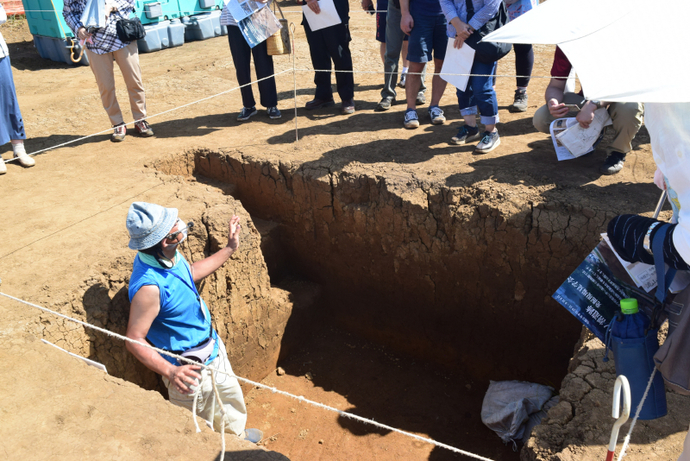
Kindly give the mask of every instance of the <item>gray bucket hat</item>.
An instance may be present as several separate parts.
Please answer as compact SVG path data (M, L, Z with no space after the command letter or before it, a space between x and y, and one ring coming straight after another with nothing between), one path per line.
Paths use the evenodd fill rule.
M164 238L170 231L175 224L178 216L178 210L174 208L165 208L159 205L142 202L135 202L130 205L127 217L126 224L130 237L129 248L135 250L140 250L149 248L154 246Z

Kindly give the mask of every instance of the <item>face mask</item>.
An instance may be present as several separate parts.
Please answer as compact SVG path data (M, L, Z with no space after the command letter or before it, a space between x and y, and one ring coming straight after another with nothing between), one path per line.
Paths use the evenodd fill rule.
M178 245L184 241L187 237L189 228L184 222L184 221L179 218L178 219L178 230L182 230L181 231L182 236L178 244Z

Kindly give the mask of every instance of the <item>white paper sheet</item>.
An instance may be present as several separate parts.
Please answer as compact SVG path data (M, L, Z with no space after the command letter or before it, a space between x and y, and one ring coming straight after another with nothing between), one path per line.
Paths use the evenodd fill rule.
M227 4L229 11L237 23L238 23L243 19L250 16L255 12L259 10L267 5L266 3L262 3L254 0L229 0Z
M568 160L576 158L558 139L558 135L570 127L571 127L578 123L574 117L569 118L560 118L553 121L550 126L550 132L556 153L558 161Z
M455 39L449 38L445 57L440 75L441 78L454 86L461 91L465 91L467 86L475 54L475 50L465 43L460 49L456 49L453 45Z
M579 123L569 127L562 132L556 135L558 141L562 144L576 157L584 155L592 150L604 127L613 124L607 110L603 107L594 111L594 119L588 128L582 128Z
M307 5L302 6L303 12L311 30L315 31L336 25L342 23L334 4L334 0L319 0L318 2L320 9L320 13L318 14L314 13Z
M263 42L282 27L270 8L262 8L242 20L238 21L238 25L245 39L251 48Z

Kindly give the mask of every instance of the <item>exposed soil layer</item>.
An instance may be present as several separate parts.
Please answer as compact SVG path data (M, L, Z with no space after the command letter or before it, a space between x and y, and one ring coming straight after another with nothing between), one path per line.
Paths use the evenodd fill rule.
M356 74L356 114L343 118L334 108L308 113L300 108L313 96L312 73L297 73L297 117L292 110L294 77L288 72L277 77L283 120L270 121L262 111L247 124L235 121L241 102L236 91L150 119L157 136L143 140L129 134L123 144L108 143L108 124L91 71L38 59L24 20L1 26L10 47L14 77L29 138L26 144L30 152L106 130L100 134L36 156L37 165L29 170L12 163L1 180L5 237L0 247L2 291L121 332L128 316L125 287L133 254L128 250L123 218L131 201L145 200L179 208L181 216L199 224L184 250L191 260L212 252L224 238L223 222L235 211L247 222L240 254L201 287L226 342L236 371L292 392L500 460L517 457L479 421L479 407L489 379L525 379L559 387L580 330L580 325L549 296L594 245L608 218L619 213L650 213L659 194L651 182L654 169L646 130L639 132L622 173L604 178L596 172L605 155L603 151L569 162L557 163L549 138L533 129L530 118L541 102L554 48L539 46L527 113L509 114L515 79L497 79L502 147L485 156L472 155L472 147L447 144L460 124L452 87L447 90L441 105L450 121L445 126L429 126L423 106L420 110L421 129L402 129L403 103L384 113L373 113L382 82L379 74ZM9 459L70 459L94 452L111 459L214 459L220 447L217 435L187 433L191 416L130 383L160 390L158 379L127 356L122 345L0 297L0 336L6 369L0 375L0 385L12 399L1 402L0 443ZM294 460L411 459L453 459L454 455L397 435L381 433L266 391L248 391L250 426L263 428L269 438L263 443ZM141 56L149 114L157 114L237 86L225 36ZM583 398L570 397L572 420L554 418L537 432L523 453L537 459L590 459L604 454L611 384L595 379ZM672 412L666 429L643 425L635 447L637 459L674 459L686 420ZM356 70L381 69L371 18L353 0L351 29ZM68 349L104 362L116 377L98 378L74 359L60 359L34 339L46 336ZM296 68L311 67L302 28L296 27ZM267 454L238 447L232 459L263 459ZM514 73L512 53L499 63L499 75ZM25 435L28 419L41 429L41 437ZM277 72L293 67L288 58L275 58ZM126 95L121 86L117 91L127 119ZM281 353L284 376L272 374ZM56 427L63 411L76 417ZM583 420L598 422L583 433ZM89 418L91 405L103 418ZM9 155L9 146L0 146L0 154ZM70 452L57 450L68 441Z

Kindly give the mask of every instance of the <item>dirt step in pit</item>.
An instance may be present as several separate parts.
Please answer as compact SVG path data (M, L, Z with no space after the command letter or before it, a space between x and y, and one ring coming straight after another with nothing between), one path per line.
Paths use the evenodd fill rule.
M213 315L214 326L227 345L234 370L241 376L254 380L260 380L275 369L280 353L289 349L290 337L285 337L286 325L291 318L301 318L299 313L315 303L320 294L318 284L286 278L280 286L272 286L263 255L264 251L271 253L271 223L259 221L260 231L239 202L217 188L173 179L178 184L172 197L164 199L167 206L176 207L182 219L197 223L190 231L188 239L180 249L188 261L196 261L216 252L227 243L227 221L232 214L238 214L245 224L240 248L224 266L201 282L199 290ZM134 253L125 247L108 265L99 268L72 293L61 296L47 295L46 305L57 311L75 316L97 326L125 335L129 312L128 285ZM47 340L71 352L88 357L106 365L109 373L140 385L146 389L165 392L158 376L144 367L125 348L121 342L48 314L42 314L40 324L34 327L35 331ZM52 291L46 286L46 293Z

